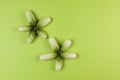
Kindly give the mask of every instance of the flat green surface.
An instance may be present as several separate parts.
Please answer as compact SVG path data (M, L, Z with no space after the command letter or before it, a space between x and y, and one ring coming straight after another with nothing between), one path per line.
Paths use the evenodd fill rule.
M120 80L120 0L0 0L0 80ZM63 70L58 72L57 73L54 69L54 60L50 61L41 61L39 60L39 56L40 54L52 51L52 50L47 40L46 40L39 38L32 44L28 44L26 43L26 39L28 35L28 33L20 32L16 29L20 26L28 24L27 20L24 14L26 10L33 10L39 17L40 18L47 16L51 16L53 18L53 22L43 29L51 36L55 36L58 40L62 42L66 39L72 39L73 41L73 46L68 50L71 51L76 52L79 54L79 58L74 60L65 60L65 64Z

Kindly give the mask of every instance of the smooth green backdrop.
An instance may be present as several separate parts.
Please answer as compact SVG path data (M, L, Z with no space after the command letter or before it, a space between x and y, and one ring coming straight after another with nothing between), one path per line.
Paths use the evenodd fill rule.
M0 80L120 80L120 0L0 0ZM52 51L52 50L47 40L39 38L32 44L28 44L26 43L26 39L29 33L19 32L17 27L28 24L27 20L25 16L25 11L28 10L33 10L39 17L40 18L47 16L51 16L53 18L53 22L51 24L44 28L44 29L50 36L54 36L61 42L62 42L66 39L71 39L73 40L73 44L69 51L77 52L79 54L79 58L74 60L65 60L64 66L63 70L58 72L54 70L54 60L50 61L41 61L39 60L39 56L40 54Z

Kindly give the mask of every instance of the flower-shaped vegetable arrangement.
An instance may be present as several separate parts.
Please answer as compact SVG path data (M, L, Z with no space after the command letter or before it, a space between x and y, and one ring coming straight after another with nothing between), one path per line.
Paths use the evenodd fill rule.
M35 39L37 36L41 36L43 38L47 38L47 34L41 29L51 22L51 18L50 17L46 17L40 20L38 20L35 16L32 11L27 11L26 14L27 20L28 18L29 25L27 26L23 26L19 27L19 31L25 32L29 32L29 35L27 41L28 43L32 43Z
M59 44L56 40L56 39L52 37L48 39L50 40L49 41L51 46L54 50L55 51L44 54L40 55L40 60L47 60L56 59L55 69L57 70L57 71L62 69L62 63L63 59L72 59L77 58L77 54L73 52L66 52L71 45L72 41L70 40L66 40L62 43L64 44Z

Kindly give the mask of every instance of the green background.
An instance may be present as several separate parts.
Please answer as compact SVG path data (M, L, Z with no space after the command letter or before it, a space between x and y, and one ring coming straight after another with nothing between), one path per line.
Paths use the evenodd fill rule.
M0 80L120 80L120 0L0 0ZM78 59L72 60L65 60L65 62L64 67L62 71L55 71L54 68L54 60L50 61L41 61L39 60L39 56L40 54L52 51L47 39L37 38L37 40L32 44L28 44L26 43L26 39L29 33L19 32L17 27L28 24L28 22L25 16L25 11L28 10L33 10L37 15L40 18L47 16L51 16L53 18L53 22L51 24L44 28L44 29L50 36L54 36L61 42L62 42L66 39L71 39L73 40L73 44L69 51L72 51L78 53L79 57Z

